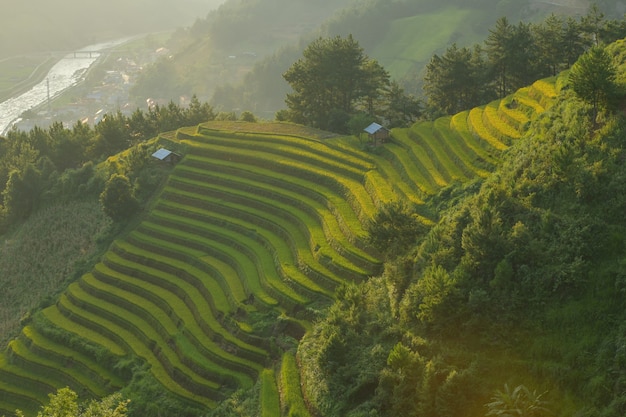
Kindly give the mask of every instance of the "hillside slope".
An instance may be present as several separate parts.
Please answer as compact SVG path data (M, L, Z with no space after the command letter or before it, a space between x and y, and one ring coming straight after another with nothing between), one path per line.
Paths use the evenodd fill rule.
M185 158L176 166L152 208L136 229L114 243L94 269L69 287L56 304L38 313L0 357L0 373L4 382L0 387L0 412L10 414L16 407L33 413L54 388L69 386L84 397L101 396L127 385L136 388L153 380L170 394L149 405L133 397L134 412L142 415L177 403L176 412L191 415L214 407L237 389L252 387L260 374L271 387L268 371L305 333L321 311L335 300L335 291L346 284L362 282L382 272L382 257L368 244L366 228L381 206L394 201L408 201L424 223L430 225L438 218L425 201L457 184L486 177L499 163L502 152L515 142L533 119L555 100L557 79L539 81L505 99L471 111L393 131L393 140L369 153L364 151L365 139L338 136L293 125L274 123L212 122L159 136L160 144L184 149ZM294 396L293 377L279 383L282 399L289 388Z
M623 293L624 259L626 236L624 180L626 176L624 136L626 121L622 112L604 114L596 120L591 106L578 100L562 75L555 103L531 123L528 131L503 153L499 163L477 192L469 192L448 206L437 223L408 254L386 264L384 275L343 290L329 312L301 341L298 351L306 395L312 408L325 417L374 415L385 417L518 415L529 416L623 416L626 411L623 344L625 315ZM623 84L625 48L622 40L606 48L620 66L618 71ZM542 82L534 87L549 93L551 85ZM493 111L494 105L483 108L483 116ZM469 112L478 121L477 108Z

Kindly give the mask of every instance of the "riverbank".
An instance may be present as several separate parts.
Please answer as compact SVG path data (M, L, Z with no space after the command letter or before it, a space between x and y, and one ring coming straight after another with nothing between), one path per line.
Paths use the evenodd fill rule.
M4 89L0 89L0 103L13 97L21 95L39 83L43 81L48 73L52 68L61 58L50 57L45 59L34 68L26 78L16 83L9 88ZM20 57L10 58L4 59L2 63L5 64L10 61L20 59ZM6 82L10 84L10 80Z
M143 108L147 106L145 99L139 100L131 98L130 92L141 72L168 51L167 46L172 32L162 32L153 34L147 34L127 39L113 47L100 49L99 55L91 65L74 73L77 77L73 84L61 90L52 90L54 77L50 75L50 101L45 99L45 88L40 93L44 97L14 116L12 123L17 130L28 131L36 126L45 128L56 122L60 122L69 127L80 121L92 125L97 124L105 114L119 111L129 115L137 108ZM3 103L0 103L0 120L3 115L1 109ZM43 82L45 87L45 81L48 76L44 73ZM9 110L4 113L14 110L14 106Z
M68 122L67 116L71 118L71 125L77 120L83 120L90 115L91 111L85 113L85 107L98 106L102 94L98 92L88 93L86 98L81 91L74 88L82 84L87 76L105 60L111 54L118 54L120 46L138 37L128 37L120 39L88 46L76 52L90 51L89 55L81 54L70 54L58 60L47 70L51 62L46 59L28 78L24 77L25 69L20 73L20 67L14 67L13 73L9 72L7 76L16 79L20 77L24 80L11 86L11 90L27 90L21 94L13 95L4 101L0 102L0 132L5 132L14 125L21 130L29 130L34 126L44 127L55 121ZM77 92L79 96L71 109L58 112L52 110L52 102L57 102L62 97L66 97L69 91ZM114 104L121 104L122 100L127 100L127 90L123 96L116 94L114 98ZM124 83L123 79L105 81L110 84L115 82ZM113 103L104 103L94 111L98 110ZM25 56L23 61L28 62Z

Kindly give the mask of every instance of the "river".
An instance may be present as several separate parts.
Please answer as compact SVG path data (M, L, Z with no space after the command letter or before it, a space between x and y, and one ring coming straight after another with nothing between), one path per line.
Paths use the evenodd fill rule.
M132 38L126 38L92 45L80 49L77 54L71 53L67 55L54 65L43 80L24 93L0 103L0 135L4 134L13 124L19 120L22 113L46 103L48 96L53 98L83 80L88 69L95 63L105 50L126 42ZM80 54L81 51L101 51L100 53Z

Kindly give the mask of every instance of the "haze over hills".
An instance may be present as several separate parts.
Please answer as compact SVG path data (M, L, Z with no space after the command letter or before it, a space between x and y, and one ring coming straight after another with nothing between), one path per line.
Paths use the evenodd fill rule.
M174 29L180 26L189 26L197 18L206 16L208 12L221 4L225 0L141 0L125 1L119 0L97 1L62 0L53 2L42 0L23 1L19 0L4 0L0 17L0 59L11 56L37 52L72 49L114 38L148 32L154 32Z
M265 118L272 118L275 111L284 107L284 96L290 90L281 75L300 55L305 45L317 36L353 35L369 56L376 59L412 94L421 96L423 70L434 53L441 53L454 42L461 46L470 46L484 39L499 17L505 16L512 22L537 22L551 13L568 16L582 16L593 2L589 0L540 1L536 0L512 1L493 0L445 1L423 0L411 1L360 1L316 2L313 8L309 2L281 0L257 0L253 1L229 1L218 11L195 23L189 32L191 38L186 49L173 51L176 59L160 63L140 81L135 92L138 97L161 97L166 100L183 95L197 94L223 110L251 110ZM624 13L624 1L605 0L596 2L607 17L616 18ZM254 58L243 53L254 52Z

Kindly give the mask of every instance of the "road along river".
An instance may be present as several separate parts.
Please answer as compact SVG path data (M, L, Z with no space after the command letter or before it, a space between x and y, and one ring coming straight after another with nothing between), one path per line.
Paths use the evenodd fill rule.
M22 113L45 103L49 98L54 98L67 89L82 81L88 70L106 50L126 42L132 38L125 38L112 41L88 46L78 51L70 53L56 63L51 69L43 80L24 93L0 103L0 135L4 135L19 118Z

